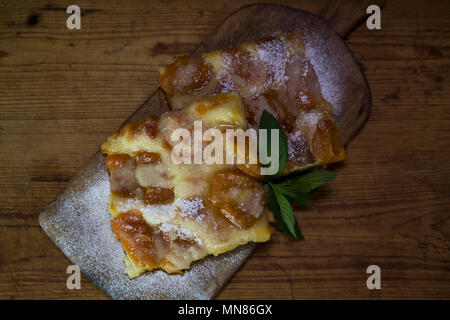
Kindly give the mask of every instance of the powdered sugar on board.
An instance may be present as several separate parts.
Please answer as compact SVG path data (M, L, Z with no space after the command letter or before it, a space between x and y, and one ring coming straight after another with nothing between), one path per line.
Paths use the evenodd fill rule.
M346 79L342 79L342 72L336 72L335 68L330 68L330 57L333 53L329 52L330 48L328 48L326 39L320 39L312 32L303 32L302 37L305 44L307 58L311 63L319 81L321 88L322 96L333 105L333 112L336 122L339 122L340 117L343 112L344 107L342 104L342 96L344 93L341 88L345 86L345 81L349 81Z

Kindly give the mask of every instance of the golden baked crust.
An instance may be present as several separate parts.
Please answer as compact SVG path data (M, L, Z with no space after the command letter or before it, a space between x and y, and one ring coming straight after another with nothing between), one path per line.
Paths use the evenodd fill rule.
M211 254L217 255L231 250L250 241L259 242L268 241L273 230L269 223L271 215L266 206L264 189L261 182L241 172L234 165L224 164L173 164L171 154L174 144L169 137L176 128L184 128L192 132L194 120L202 120L204 129L215 128L222 130L229 128L247 129L246 112L238 93L226 93L200 100L184 109L167 112L159 117L149 118L137 123L127 125L118 132L113 134L102 146L102 152L107 154L106 164L110 174L111 193L109 207L112 217L111 226L116 235L120 239L127 254L125 259L126 271L130 277L135 277L145 271L160 268L169 273L178 272L189 267L192 262Z
M313 165L330 163L343 160L346 154L339 137L332 113L332 107L322 96L320 86L313 68L307 57L304 45L299 35L295 33L285 36L280 35L241 45L235 48L207 53L197 56L182 56L169 65L160 69L160 85L165 92L172 108L177 109L182 108L199 99L213 95L219 92L228 92L233 90L239 92L248 111L248 119L250 127L257 127L261 113L264 109L275 115L288 137L289 152L285 172L307 168Z

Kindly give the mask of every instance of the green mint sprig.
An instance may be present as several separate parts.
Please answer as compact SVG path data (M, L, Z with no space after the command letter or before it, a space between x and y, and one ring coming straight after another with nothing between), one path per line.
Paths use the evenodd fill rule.
M282 175L285 165L287 160L288 150L287 136L285 134L281 126L275 117L271 114L264 109L260 119L258 129L267 129L267 151L269 158L272 152L271 140L271 129L277 129L279 133L279 166L278 171L275 175L269 176L265 176L266 180L276 178Z
M259 129L267 129L267 150L270 154L272 148L271 144L270 129L279 129L279 168L277 174L270 176L265 176L265 181L267 185L267 195L269 208L272 212L282 231L288 235L296 239L305 239L299 227L292 208L290 202L293 202L304 205L309 205L313 201L307 196L310 192L327 183L335 178L336 174L330 171L322 170L315 170L305 173L296 175L290 178L287 182L281 183L275 183L273 180L280 177L284 170L288 154L287 138L281 126L273 115L264 110L260 118Z

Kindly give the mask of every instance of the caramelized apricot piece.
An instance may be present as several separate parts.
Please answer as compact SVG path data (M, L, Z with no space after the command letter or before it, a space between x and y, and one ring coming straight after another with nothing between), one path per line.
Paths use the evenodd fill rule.
M161 234L160 234L146 223L140 212L134 211L128 211L130 212L121 213L111 221L111 226L116 236L122 243L126 251L130 256L139 266L151 269L158 267L159 263L164 257L169 248L169 244L163 238Z
M134 190L138 187L138 183L135 177L136 163L134 158L126 154L111 154L106 157L106 165L110 173L110 177L111 193L115 194L121 197L125 197L130 198L134 197Z
M116 169L120 169L121 168L131 161L132 163L133 159L130 155L125 154L111 154L106 156L106 165L109 171Z
M158 132L158 117L154 116L149 117L136 123L129 124L123 127L120 132L120 135L124 136L127 135L131 138L140 136L142 132L143 133L151 138L155 138Z
M330 120L326 120L318 123L317 127L312 139L312 151L316 158L320 159L322 164L326 164L339 161L345 159L346 154L345 150L340 142L339 132L336 129L334 122Z
M165 72L160 75L159 80L160 85L168 95L172 95L178 92L186 94L189 94L195 91L200 90L208 84L211 78L212 72L211 67L206 64L203 64L201 59L197 57L182 56L174 61L172 64L166 67ZM178 82L175 80L180 78L179 74L187 74L183 79L187 81Z
M205 200L205 205L212 211L217 214L224 216L233 224L242 229L246 229L252 226L263 210L264 204L264 191L262 186L259 182L236 170L225 170L215 174L211 181L209 193Z
M158 153L142 151L136 154L136 162L139 164L153 164L160 163L161 158L159 154Z
M147 187L142 187L143 191L143 199L146 204L152 204L150 205L161 204L166 204L170 203L174 201L174 189L172 188L165 188L157 187L145 186Z

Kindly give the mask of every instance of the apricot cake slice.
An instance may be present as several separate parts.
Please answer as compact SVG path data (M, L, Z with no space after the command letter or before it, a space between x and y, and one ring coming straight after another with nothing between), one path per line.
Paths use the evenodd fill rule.
M184 109L170 111L158 117L151 117L136 123L126 125L118 132L109 137L102 147L102 152L106 154L106 165L109 171L111 192L109 206L112 217L111 226L115 234L120 240L126 252L125 262L127 274L131 277L136 277L145 271L159 268L169 273L179 272L190 267L191 263L210 254L217 255L231 250L250 241L259 242L268 241L273 230L269 223L272 216L266 206L265 193L261 182L247 175L231 164L176 164L171 156L172 151L177 145L170 137L176 129L182 128L192 133L196 119L203 122L203 130L214 128L220 131L231 128L247 129L246 112L238 93L222 93L196 102Z
M264 109L274 115L280 123L288 137L288 160L284 172L307 168L317 164L325 164L345 159L345 151L341 143L332 113L332 106L322 97L320 85L313 68L306 55L305 45L298 34L294 33L286 36L280 35L241 45L235 48L191 56L184 56L177 59L171 64L160 69L160 85L165 92L172 109L182 108L197 100L222 92L238 91L248 111L248 119L250 127L256 127Z

